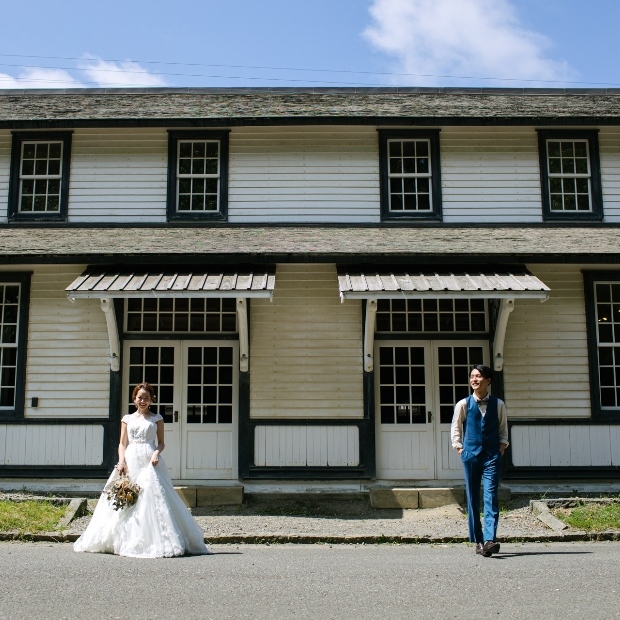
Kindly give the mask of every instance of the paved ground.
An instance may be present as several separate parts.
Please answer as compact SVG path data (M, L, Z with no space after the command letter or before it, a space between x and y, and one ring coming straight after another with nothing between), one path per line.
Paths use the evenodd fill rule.
M618 561L620 542L578 543L505 543L499 554L490 558L477 557L467 544L374 545L212 545L213 555L170 559L146 560L100 554L74 553L69 544L0 542L0 619L33 620L127 618L284 620L297 619L346 620L431 618L435 619L542 618L549 620L618 618Z

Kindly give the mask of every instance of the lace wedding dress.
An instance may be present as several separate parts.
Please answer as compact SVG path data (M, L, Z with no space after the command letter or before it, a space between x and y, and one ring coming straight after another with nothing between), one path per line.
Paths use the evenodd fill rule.
M123 556L146 558L171 557L187 554L210 554L204 542L204 533L174 489L172 482L164 461L160 456L158 466L151 465L150 460L157 443L157 422L163 418L158 414L151 414L149 420L136 413L122 417L126 424L129 442L125 454L125 459L130 480L142 487L136 505L116 511L106 493L102 493L87 529L74 544L74 550L80 552L112 553ZM110 480L117 476L114 471Z

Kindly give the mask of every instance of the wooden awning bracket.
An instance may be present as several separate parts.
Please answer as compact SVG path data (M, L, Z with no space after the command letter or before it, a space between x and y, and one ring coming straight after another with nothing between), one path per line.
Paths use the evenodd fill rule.
M249 368L249 353L248 330L247 299L239 296L236 300L236 307L238 323L239 347L239 365L240 372L248 372Z
M376 321L377 305L377 299L368 299L366 303L366 311L364 333L364 348L363 352L364 358L364 370L367 372L372 372L374 367L374 341Z
M502 371L504 362L504 346L508 320L510 314L514 309L515 299L501 299L493 345L494 359L494 371Z
M120 369L120 342L118 334L118 330L113 300L110 298L101 298L100 302L101 308L105 315L108 333L110 348L110 370L117 373Z

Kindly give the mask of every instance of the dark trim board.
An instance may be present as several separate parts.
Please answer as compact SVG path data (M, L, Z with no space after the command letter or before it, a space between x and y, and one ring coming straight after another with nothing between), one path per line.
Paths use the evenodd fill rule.
M271 467L261 467L251 466L249 470L248 480L257 479L283 480L287 479L304 480L326 480L368 479L372 478L367 473L365 467Z
M25 465L23 466L16 466L0 467L0 473L2 477L23 478L63 478L70 479L74 478L81 479L85 478L100 479L107 479L109 475L108 468L104 466L39 466Z
M0 120L0 129L21 130L67 130L85 128L138 128L203 129L224 129L233 127L264 126L307 126L316 125L337 126L412 127L465 126L495 127L499 126L518 127L529 126L572 127L576 126L585 127L615 126L620 125L620 116L534 117L517 118L506 116L478 117L454 117L396 116L392 117L380 116L302 116L298 117L262 117L242 118L236 117L214 118L187 118L181 119L165 118L143 119L92 119L28 120Z

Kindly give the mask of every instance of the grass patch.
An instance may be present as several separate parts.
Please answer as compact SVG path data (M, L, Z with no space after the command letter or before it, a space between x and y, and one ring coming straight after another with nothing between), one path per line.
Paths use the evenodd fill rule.
M55 530L58 521L63 517L67 507L66 505L56 506L49 502L45 501L37 501L31 500L20 502L16 502L8 500L0 500L0 531L12 531L17 530L21 532L47 532Z
M620 503L615 503L611 504L589 504L570 509L557 510L556 516L570 526L580 530L597 532L609 530L620 530Z

